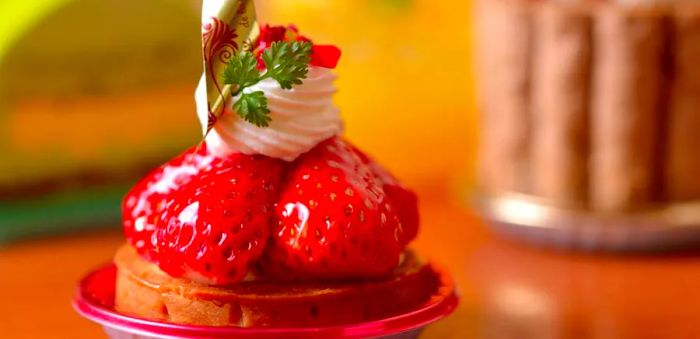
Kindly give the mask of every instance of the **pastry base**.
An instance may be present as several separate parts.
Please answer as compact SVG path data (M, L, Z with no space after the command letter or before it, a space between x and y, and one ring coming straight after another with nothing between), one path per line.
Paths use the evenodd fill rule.
M130 245L124 245L116 252L115 263L118 268L116 286L115 307L120 312L144 318L177 323L216 326L265 327L285 327L326 326L364 322L389 317L416 309L429 300L439 286L438 276L430 266L420 261L411 252L407 252L404 260L391 276L380 280L331 282L279 282L259 280L242 282L234 285L223 287L205 285L187 280L170 277L155 265L141 258Z

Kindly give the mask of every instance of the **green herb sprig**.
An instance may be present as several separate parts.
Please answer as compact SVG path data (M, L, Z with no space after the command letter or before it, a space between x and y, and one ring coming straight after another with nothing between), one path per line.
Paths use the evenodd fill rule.
M257 60L251 52L243 52L232 57L223 72L223 83L233 86L231 94L234 98L233 108L241 118L259 127L268 127L270 120L267 100L263 91L245 92L243 90L265 79L270 78L278 82L281 88L290 90L293 86L301 84L303 79L307 78L308 68L311 58L311 43L306 41L280 41L272 43L270 47L264 50L262 54L262 60L265 66L265 70L262 74L257 68Z

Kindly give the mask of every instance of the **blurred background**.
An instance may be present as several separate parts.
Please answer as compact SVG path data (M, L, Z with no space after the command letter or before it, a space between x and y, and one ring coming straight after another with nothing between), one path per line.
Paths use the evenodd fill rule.
M557 250L525 244L491 233L466 200L477 185L476 167L490 165L486 172L495 173L487 184L521 193L537 191L531 187L512 189L524 172L518 162L529 145L519 137L530 127L516 116L529 104L530 81L519 70L531 67L529 55L536 45L529 38L531 13L527 6L548 3L513 0L485 0L480 3L501 3L501 8L477 13L472 0L261 0L256 2L260 22L295 25L317 43L337 45L344 51L338 67L336 104L341 108L348 138L380 161L421 196L422 229L413 246L420 253L446 267L456 279L463 300L454 315L426 329L424 338L700 338L700 256L697 249L625 253ZM125 241L120 230L120 201L126 190L148 171L202 139L194 108L194 89L201 73L200 0L0 0L0 329L11 338L100 338L100 327L76 316L69 304L76 283L88 270L110 261L117 247ZM542 88L554 89L541 96L570 108L567 94L593 86L571 86L568 71L556 72L558 63L588 65L591 51L567 43L572 36L591 36L591 18L571 19L543 14L546 52L536 65L561 82L544 80ZM588 155L567 137L577 133L580 120L546 118L555 132L543 139L544 159L558 171L535 171L544 183L557 182L554 193L563 193L563 201L587 204ZM611 69L640 59L634 49L646 45L644 19L611 21L611 27L634 27L622 34L607 34L624 42L607 44L630 49L598 60L616 60ZM649 68L642 64L640 75L602 80L624 88L610 95L637 93L629 83L643 83ZM477 111L476 82L483 86L496 118L485 122L483 106ZM625 167L599 186L620 188L613 183L637 180L635 168ZM493 158L477 161L477 136L492 143ZM645 206L656 197L629 199L622 193L622 208ZM494 34L473 43L473 26L480 21ZM637 137L625 145L650 144L653 149L664 142L646 141L646 134L628 133ZM700 98L700 86L689 86L686 98ZM601 146L606 149L622 150L637 157L638 148ZM696 148L687 146L678 159L691 159ZM520 208L515 217L532 217L532 210ZM473 67L480 52L485 62L490 67ZM686 62L694 63L696 56L690 47ZM699 183L695 175L686 175L687 182ZM693 16L691 27L700 27L700 20ZM667 17L657 27L671 27ZM583 238L600 234L580 231ZM686 140L699 140L686 130ZM699 212L695 204L683 211ZM36 322L37 315L51 315Z

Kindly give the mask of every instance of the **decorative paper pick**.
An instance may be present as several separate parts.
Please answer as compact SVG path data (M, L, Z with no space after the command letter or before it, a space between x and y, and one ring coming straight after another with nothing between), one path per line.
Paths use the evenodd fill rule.
M195 94L197 111L205 136L225 110L226 102L230 100L231 86L223 83L223 71L232 56L251 49L251 45L259 35L259 28L257 23L255 7L253 0L204 0L202 10L202 45L204 72Z

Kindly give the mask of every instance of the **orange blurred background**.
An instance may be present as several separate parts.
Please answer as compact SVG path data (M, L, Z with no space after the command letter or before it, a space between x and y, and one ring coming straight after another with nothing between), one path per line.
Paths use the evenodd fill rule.
M442 189L465 176L473 158L475 129L469 56L470 36L468 1L392 0L347 0L325 1L303 0L260 1L261 20L279 23L294 23L320 43L335 43L343 49L343 56L338 68L339 77L336 101L341 108L347 123L347 135L364 149L373 154L400 177L421 190Z

